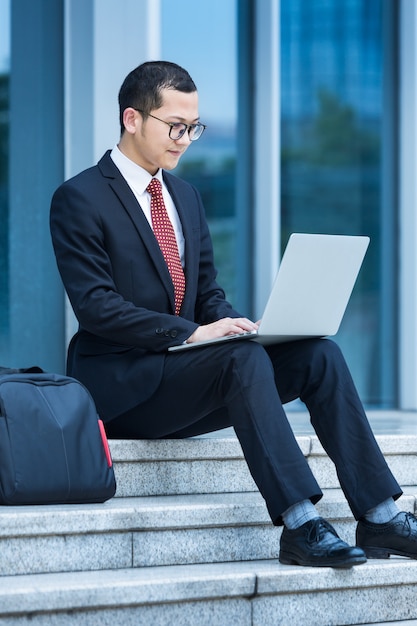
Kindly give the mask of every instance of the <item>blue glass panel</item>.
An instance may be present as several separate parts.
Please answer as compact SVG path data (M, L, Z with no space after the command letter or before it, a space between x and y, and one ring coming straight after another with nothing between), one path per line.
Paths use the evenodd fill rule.
M202 138L190 146L174 173L195 185L201 193L206 210L214 245L216 262L219 272L219 281L225 289L230 300L236 305L238 299L236 266L237 260L237 225L235 201L236 155L237 83L237 66L236 51L237 47L236 0L202 0L197 3L193 0L161 0L162 58L177 63L187 69L195 82L199 93L200 120L208 126Z
M11 4L11 44L10 119L8 161L8 257L9 313L7 341L0 343L0 363L16 367L36 364L50 371L62 371L64 366L64 301L61 281L56 267L49 230L49 206L53 191L63 179L63 113L63 39L63 0L45 0L41 3L34 3L30 0L20 0Z
M282 229L283 245L292 231L370 235L371 243L362 271L340 331L336 339L342 347L364 402L369 406L394 406L396 402L395 312L396 308L395 277L395 163L387 161L395 141L395 85L394 63L386 63L387 59L395 57L396 4L379 0L293 0L281 3Z

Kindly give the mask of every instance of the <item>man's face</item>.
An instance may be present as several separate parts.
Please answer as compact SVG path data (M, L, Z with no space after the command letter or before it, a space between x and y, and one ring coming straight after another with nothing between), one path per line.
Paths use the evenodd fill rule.
M120 149L132 160L145 169L153 176L159 168L170 170L176 167L180 158L190 144L187 130L179 140L172 140L169 136L170 127L165 122L193 124L199 121L198 110L198 92L186 93L170 89L165 89L161 92L163 105L159 108L149 112L160 119L155 119L149 116L144 121L141 114L133 109L127 109L129 123L125 124L126 129L119 145Z

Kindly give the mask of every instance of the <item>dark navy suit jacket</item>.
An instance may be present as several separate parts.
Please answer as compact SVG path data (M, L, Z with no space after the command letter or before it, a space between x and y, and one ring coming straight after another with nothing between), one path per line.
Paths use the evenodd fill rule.
M160 249L150 226L133 193L107 152L97 165L72 178L59 187L52 198L50 221L52 238L59 270L66 290L79 323L79 330L73 338L68 350L67 373L83 382L92 394L102 418L107 421L143 402L155 393L163 375L164 363L169 346L181 343L190 336L199 324L209 323L226 316L235 317L240 316L225 299L224 293L217 283L211 241L200 196L194 187L172 175L164 172L164 180L176 206L182 225L185 241L185 264L186 290L180 316L175 316L173 285Z

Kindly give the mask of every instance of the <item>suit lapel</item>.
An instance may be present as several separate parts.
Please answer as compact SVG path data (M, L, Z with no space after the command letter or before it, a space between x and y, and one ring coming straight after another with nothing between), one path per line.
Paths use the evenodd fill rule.
M167 291L174 311L175 309L173 283L158 243L150 226L134 194L116 166L110 158L110 151L108 151L98 163L99 168L103 176L107 178L110 185L123 207L129 215L139 236L145 245Z

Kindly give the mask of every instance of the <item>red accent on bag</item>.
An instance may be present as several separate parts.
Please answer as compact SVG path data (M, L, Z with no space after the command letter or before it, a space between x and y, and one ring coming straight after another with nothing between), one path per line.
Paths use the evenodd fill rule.
M105 429L103 422L100 418L98 421L101 436L105 453L108 465L108 467L112 467L112 459L111 454Z

